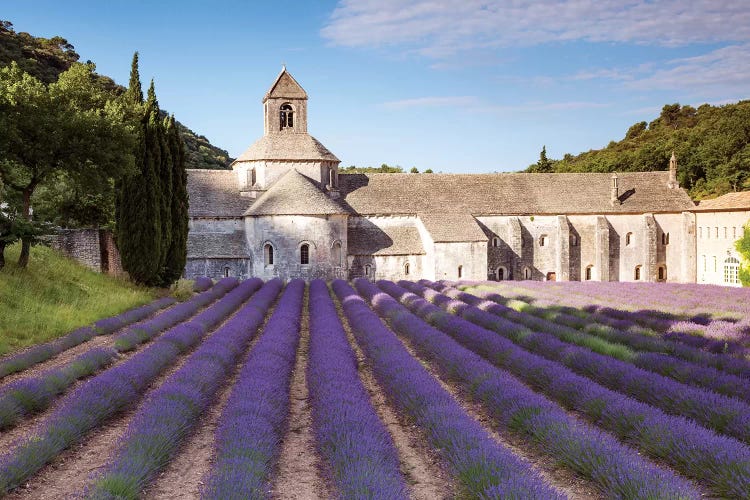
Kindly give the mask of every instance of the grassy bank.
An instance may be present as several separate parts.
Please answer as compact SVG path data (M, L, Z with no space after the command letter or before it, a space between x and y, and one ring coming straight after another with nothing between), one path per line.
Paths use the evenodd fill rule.
M153 300L159 291L133 285L125 280L96 273L48 248L39 246L33 248L28 269L19 269L16 264L20 248L18 244L6 250L6 267L0 271L0 355L55 338L76 328Z

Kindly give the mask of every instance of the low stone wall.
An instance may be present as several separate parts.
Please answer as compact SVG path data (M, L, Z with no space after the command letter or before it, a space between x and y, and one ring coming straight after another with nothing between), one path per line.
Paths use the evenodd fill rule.
M104 229L61 229L46 239L50 247L94 270L110 274L119 274L123 273L119 252L116 247L112 232Z

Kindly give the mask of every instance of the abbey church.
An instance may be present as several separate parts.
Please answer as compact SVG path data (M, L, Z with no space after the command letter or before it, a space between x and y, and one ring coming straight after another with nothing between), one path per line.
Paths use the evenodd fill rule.
M188 170L190 225L185 276L329 279L364 277L372 279L570 280L704 282L735 284L734 262L728 276L726 266L733 246L728 235L740 228L750 216L750 196L728 202L723 208L697 207L677 181L677 162L673 155L668 171L613 174L585 173L557 174L339 174L339 159L308 132L307 93L284 68L263 98L264 135L232 163L232 170ZM711 246L704 250L702 217L706 218ZM722 246L719 232L728 240ZM714 264L714 275L707 271Z

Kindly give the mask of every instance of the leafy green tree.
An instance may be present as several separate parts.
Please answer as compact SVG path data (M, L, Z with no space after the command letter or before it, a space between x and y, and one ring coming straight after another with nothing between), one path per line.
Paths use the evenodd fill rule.
M27 223L32 223L32 198L39 187L44 186L59 175L64 175L76 182L105 183L133 169L133 129L123 121L123 110L111 97L96 78L93 64L74 64L53 83L47 85L21 69L17 63L13 62L7 67L0 69L0 178L6 190L19 196L19 214ZM27 231L23 237L19 265L24 268L28 263L30 246L33 242L33 231Z
M170 116L166 123L166 135L170 152L172 172L171 178L172 186L171 209L171 227L172 231L170 244L166 253L166 261L161 284L168 285L179 279L185 267L187 252L188 214L187 173L185 167L185 155L183 142L179 134L174 116Z
M417 167L413 167L410 169L410 173L414 174L419 173L419 169L418 171Z
M433 172L433 170L428 168L429 169L427 169L423 172L427 174L432 174Z
M553 166L551 161L547 158L546 149L544 145L540 153L540 157L537 163L529 167L526 171L533 173L548 173L553 172Z
M742 264L739 273L740 280L743 286L750 287L750 221L744 226L743 236L735 242L735 247L742 257Z

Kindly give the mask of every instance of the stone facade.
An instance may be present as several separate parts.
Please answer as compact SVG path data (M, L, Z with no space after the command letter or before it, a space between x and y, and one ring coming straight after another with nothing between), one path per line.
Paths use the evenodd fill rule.
M61 229L46 239L50 247L96 271L112 274L119 274L123 272L119 253L116 247L112 232L104 229Z
M191 216L186 276L290 278L451 279L506 279L694 282L707 251L700 236L701 227L725 227L727 215L700 212L676 181L677 158L670 159L669 171L614 174L491 174L469 175L445 174L338 174L339 159L308 133L307 94L284 68L263 99L264 135L233 163L233 171L188 171ZM716 282L718 272L698 274L701 282ZM750 211L738 216L729 227L740 227ZM710 252L726 252L728 237L725 245Z

